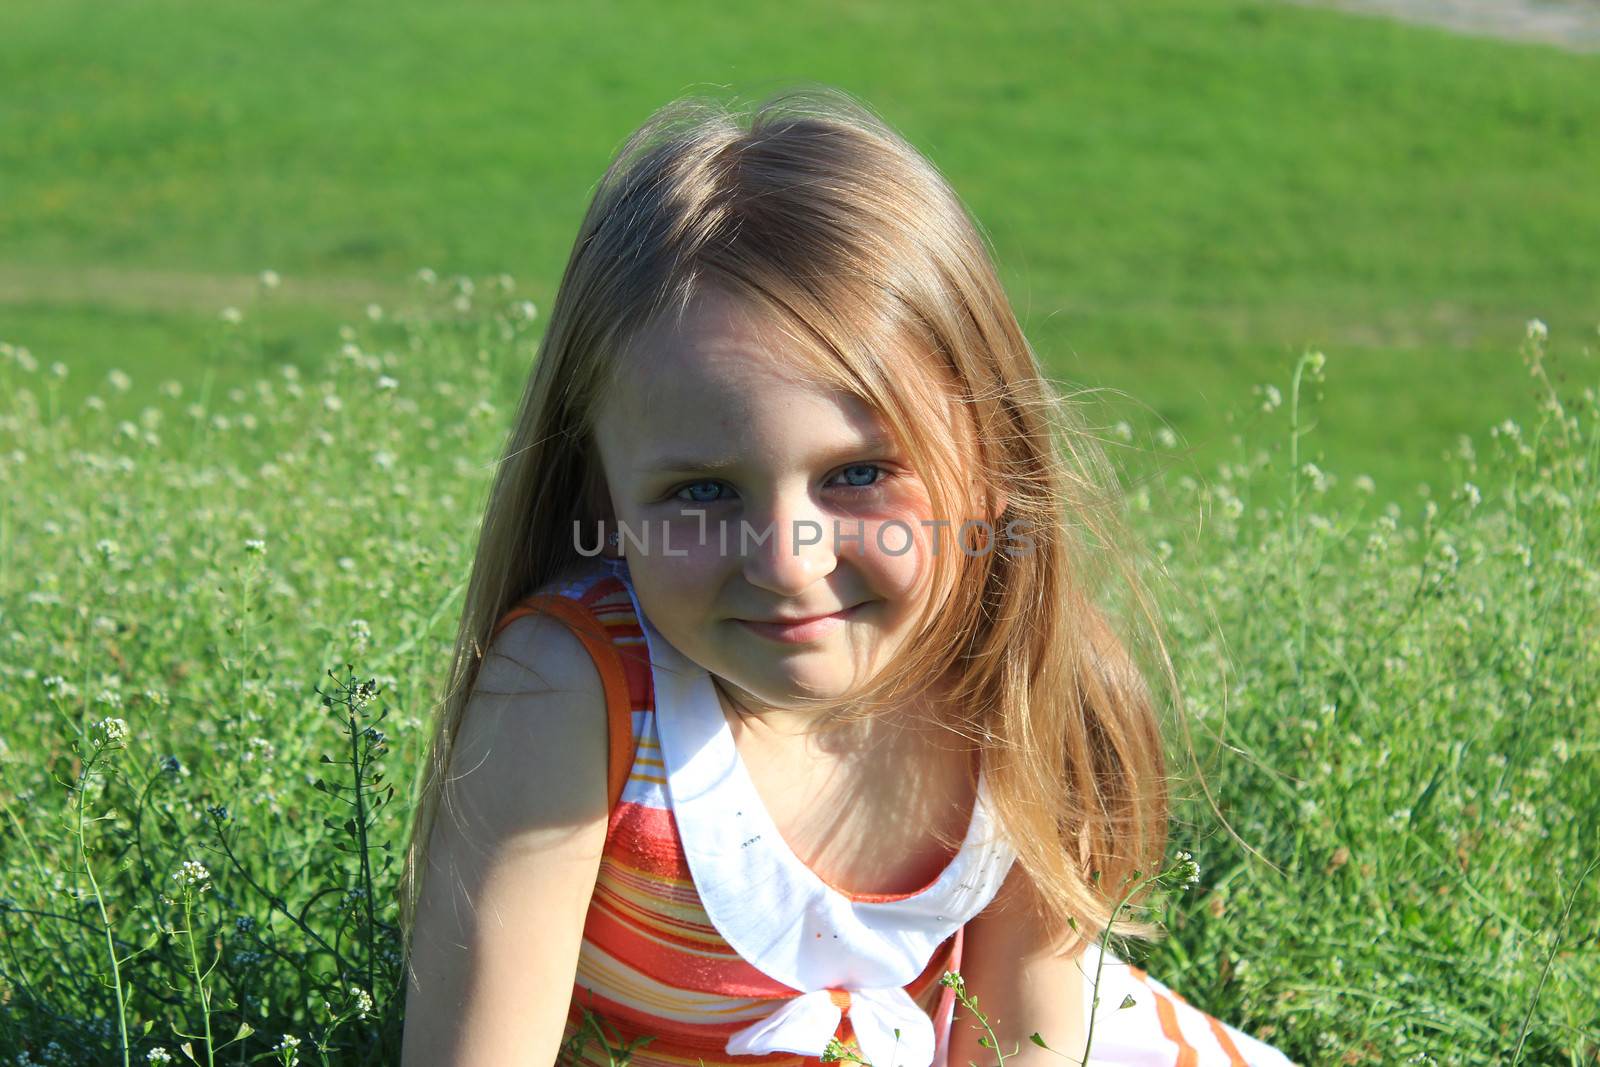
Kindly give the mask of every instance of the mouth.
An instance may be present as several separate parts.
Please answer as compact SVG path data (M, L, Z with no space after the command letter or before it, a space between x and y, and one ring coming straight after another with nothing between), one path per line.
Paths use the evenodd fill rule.
M795 620L763 621L742 619L734 620L757 636L782 643L790 644L811 642L827 635L842 626L864 608L864 603L831 614Z

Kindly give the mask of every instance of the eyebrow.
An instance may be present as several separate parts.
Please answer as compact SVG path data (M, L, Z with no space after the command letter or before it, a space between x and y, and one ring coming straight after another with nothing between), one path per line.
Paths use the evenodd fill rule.
M637 473L644 474L721 472L734 468L740 463L740 456L734 455L699 456L683 454L665 454L645 460L634 468ZM873 434L865 439L830 451L825 458L832 462L870 452L885 453L896 449L895 438L886 434Z

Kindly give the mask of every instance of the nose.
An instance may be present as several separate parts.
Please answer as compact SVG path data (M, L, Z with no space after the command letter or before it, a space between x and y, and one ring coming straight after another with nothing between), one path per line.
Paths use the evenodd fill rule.
M759 517L748 509L745 520L750 529L741 531L737 548L744 553L743 570L747 581L778 596L796 597L837 567L832 518L826 510L816 507L802 486L788 493L779 493Z

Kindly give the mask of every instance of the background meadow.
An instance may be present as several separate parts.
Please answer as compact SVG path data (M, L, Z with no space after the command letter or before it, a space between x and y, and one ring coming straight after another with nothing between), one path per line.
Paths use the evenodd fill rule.
M1183 781L1175 842L1200 861L1200 884L1160 905L1170 936L1133 954L1188 999L1311 1063L1595 1063L1600 1051L1600 721L1596 392L1595 58L1272 3L1159 3L1124 12L1085 5L791 5L773 22L600 3L576 13L485 5L195 5L164 0L134 8L63 2L0 12L0 68L31 105L0 110L0 967L0 1063L394 1063L401 1007L393 891L423 727L441 677L483 494L587 193L622 136L657 105L689 89L750 99L803 79L855 91L932 156L986 227L1024 327L1051 372L1083 393L1084 415L1112 453L1163 590L1207 788L1250 852L1222 830L1192 775Z

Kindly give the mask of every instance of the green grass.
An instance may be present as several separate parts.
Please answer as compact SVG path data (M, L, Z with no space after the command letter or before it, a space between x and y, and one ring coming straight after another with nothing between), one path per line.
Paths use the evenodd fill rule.
M478 277L506 270L540 304L548 304L589 191L619 141L655 107L689 89L752 98L806 80L839 85L862 96L931 155L989 231L1023 324L1053 374L1129 394L1114 416L1139 408L1171 420L1205 467L1229 451L1228 407L1305 347L1337 351L1348 382L1323 445L1338 468L1365 471L1397 492L1441 477L1457 436L1533 410L1520 365L1503 357L1535 315L1564 337L1590 336L1600 318L1588 237L1600 226L1593 88L1600 58L1256 0L1109 5L1034 3L989 6L811 3L728 17L720 5L613 3L536 6L385 4L106 5L69 0L0 13L0 66L30 105L0 110L0 337L80 368L79 383L115 366L193 376L210 360L219 308L246 300L256 271L273 267L290 283L262 328L275 353L306 358L352 305L327 292L403 293L417 267ZM251 370L221 365L217 379L240 384Z
M261 375L242 386L93 381L95 401L72 400L47 366L0 347L0 929L0 1063L124 1063L185 1044L203 1064L281 1061L284 1034L301 1041L301 1064L396 1063L401 1029L395 850L402 845L431 702L443 678L479 510L537 329L507 313L514 295L485 288L470 315L410 301L354 326L293 372L240 332L223 347ZM1332 351L1322 387L1305 359L1270 375L1284 401L1271 411L1234 406L1238 455L1197 480L1154 455L1129 503L1135 530L1167 562L1157 578L1206 783L1241 845L1216 821L1191 772L1178 774L1174 846L1199 860L1199 885L1155 900L1167 939L1123 951L1196 1004L1309 1064L1590 1064L1600 1048L1593 992L1600 980L1600 685L1593 655L1600 629L1600 370L1593 357L1531 338L1505 355L1542 394L1536 418L1485 434L1427 500L1357 489L1341 501L1303 467L1335 422L1345 363ZM191 860L207 869L190 884L175 878ZM1561 355L1570 381L1548 373Z

